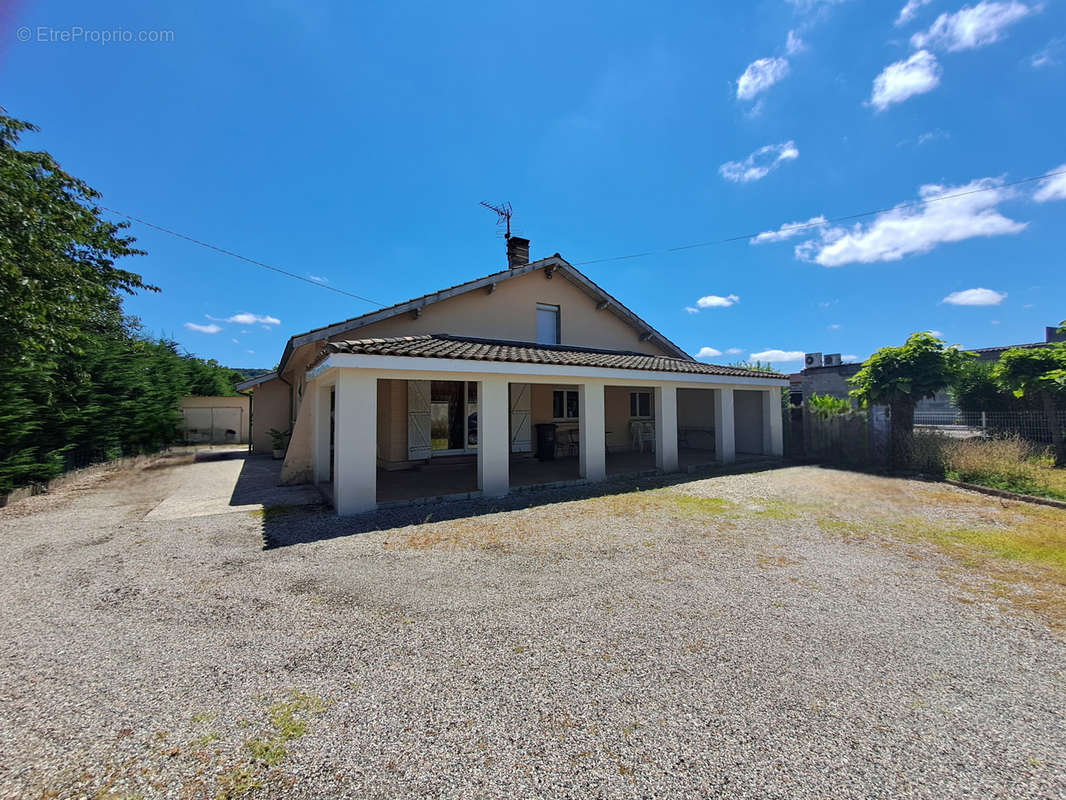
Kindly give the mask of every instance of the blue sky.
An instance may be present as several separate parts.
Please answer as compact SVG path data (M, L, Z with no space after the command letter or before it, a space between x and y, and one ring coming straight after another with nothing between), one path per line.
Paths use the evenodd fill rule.
M531 239L534 259L559 252L689 352L725 363L760 355L785 370L798 369L801 351L839 352L860 358L917 330L931 329L966 347L1042 340L1044 326L1066 318L1066 176L1012 187L1003 184L1066 168L1066 1L776 0L731 4L499 3L458 11L453 4L256 2L163 4L46 2L8 4L0 18L4 108L42 128L24 144L51 151L67 169L102 191L105 205L386 304L492 272L504 264L504 244L480 199L513 203L516 230ZM152 333L172 336L191 352L240 367L273 366L288 336L376 307L251 266L135 224L134 232L149 255L127 263L164 291L127 302ZM839 223L835 218L975 188L989 191ZM670 252L672 247L762 232L761 239ZM599 260L651 251L641 259ZM809 227L773 234L795 222Z

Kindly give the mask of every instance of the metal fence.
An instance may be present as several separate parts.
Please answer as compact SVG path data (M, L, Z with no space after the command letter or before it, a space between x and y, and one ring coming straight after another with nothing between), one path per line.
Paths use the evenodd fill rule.
M979 437L1018 436L1027 440L1044 444L1050 443L1052 439L1047 416L1041 411L996 412L990 411L969 412L958 411L954 412L916 412L914 419L916 428L932 428L952 436L967 437ZM1066 429L1066 410L1057 411L1059 430Z

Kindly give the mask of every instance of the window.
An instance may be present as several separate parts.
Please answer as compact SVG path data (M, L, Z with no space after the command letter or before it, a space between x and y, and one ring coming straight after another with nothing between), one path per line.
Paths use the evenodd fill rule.
M651 418L653 414L653 409L651 397L652 393L647 391L635 391L630 393L630 414L631 418Z
M538 303L536 307L537 336L536 343L547 344L560 344L560 306Z
M553 418L557 420L572 419L577 419L579 416L579 407L578 392L575 390L555 390L553 393Z

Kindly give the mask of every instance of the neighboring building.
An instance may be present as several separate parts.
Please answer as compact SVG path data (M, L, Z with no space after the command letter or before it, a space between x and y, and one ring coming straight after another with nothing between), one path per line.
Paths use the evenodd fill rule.
M184 441L188 443L245 443L249 442L250 422L250 398L243 395L236 396L189 396L182 398L180 405L182 420L181 428Z
M805 368L800 372L789 375L792 405L799 405L813 394L826 395L848 399L851 386L847 381L861 369L862 363L842 363L839 354L807 353L805 357ZM1057 327L1045 327L1045 342L1040 342L972 349L963 351L974 354L976 361L990 363L998 361L1005 351L1015 348L1044 348L1056 342L1066 341L1066 334L1059 333ZM954 414L958 411L951 402L947 391L940 391L935 397L922 399L916 407L916 414Z
M558 255L529 263L529 241L512 236L507 243L509 269L383 309L291 337L283 353L278 371L238 386L253 393L253 448L270 449L266 429L292 430L281 475L284 483L319 483L342 515L372 509L386 497L377 489L406 481L405 497L427 480L431 465L469 471L472 489L490 497L505 494L513 484L557 481L571 463L574 479L601 480L619 465L675 471L693 459L732 462L738 454L781 455L782 423L778 394L788 381L759 371L701 363L687 354ZM537 425L553 424L558 443L551 452L575 456L572 462L540 464L529 455L548 446L537 440Z
M804 358L805 367L800 373L794 373L789 376L791 396L791 401L794 406L800 405L813 394L826 395L847 399L852 388L847 381L863 367L858 363L844 363L840 354L807 353Z

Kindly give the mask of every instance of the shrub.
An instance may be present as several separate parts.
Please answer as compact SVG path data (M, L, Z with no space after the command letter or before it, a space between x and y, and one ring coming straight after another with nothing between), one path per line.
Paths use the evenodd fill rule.
M951 440L945 435L935 431L915 431L910 442L908 464L909 468L925 474L941 476L945 474L946 447Z
M942 475L955 480L1026 494L1066 499L1066 493L1049 485L1046 474L1050 471L1051 460L1047 449L1016 436L981 439L958 439L934 432L919 432L913 438L910 462L912 468L928 474Z
M827 394L822 395L812 394L807 400L807 404L810 411L817 416L824 418L846 414L854 410L852 403L847 399L835 397Z

